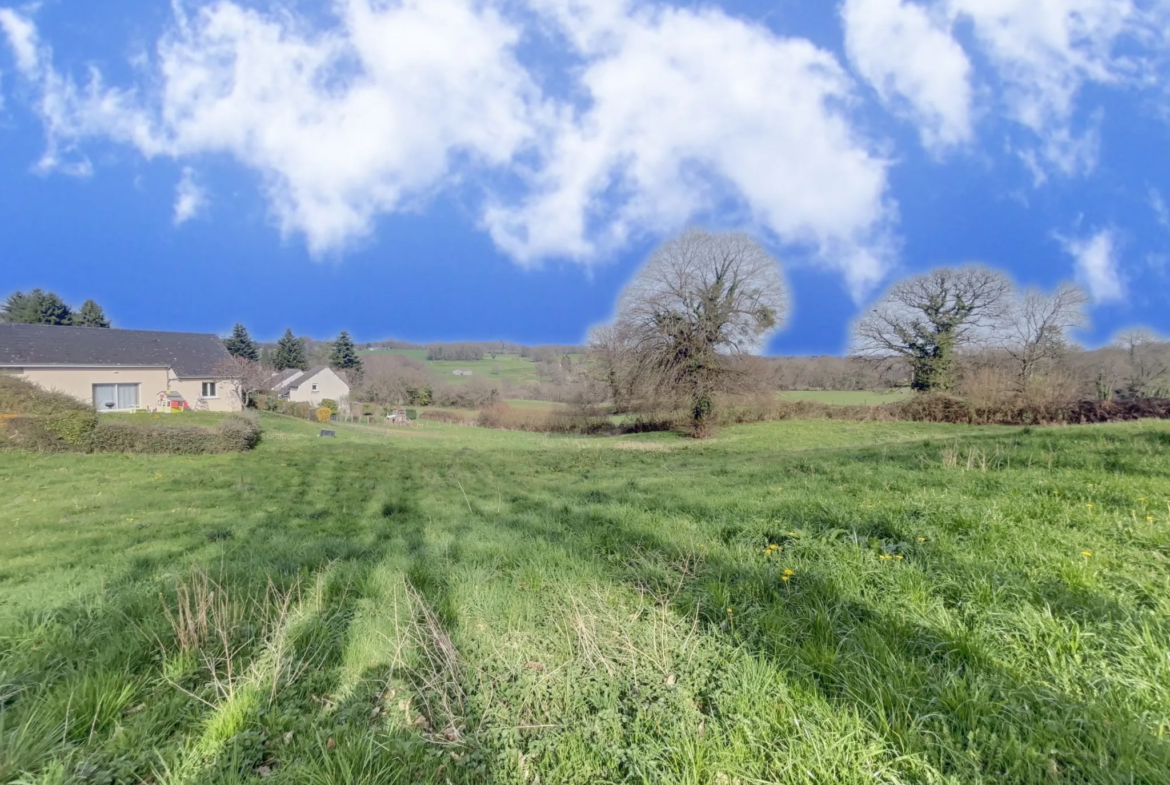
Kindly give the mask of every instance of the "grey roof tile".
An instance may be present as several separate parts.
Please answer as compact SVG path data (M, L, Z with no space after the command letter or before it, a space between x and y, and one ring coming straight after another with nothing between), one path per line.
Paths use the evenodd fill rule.
M16 324L0 324L0 366L47 365L72 365L165 366L173 369L180 378L213 377L215 364L231 358L219 337L209 334Z

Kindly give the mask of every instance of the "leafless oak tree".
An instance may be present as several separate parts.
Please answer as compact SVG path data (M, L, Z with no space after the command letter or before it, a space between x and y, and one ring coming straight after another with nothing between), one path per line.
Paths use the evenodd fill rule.
M1141 328L1134 328L1119 333L1114 340L1114 344L1126 352L1128 363L1123 393L1128 397L1138 398L1145 397L1160 397L1170 392L1170 342L1161 336L1147 329Z
M691 408L695 433L703 434L714 405L713 396L722 390L732 368L729 357L758 350L768 335L783 323L788 307L788 293L778 262L750 237L741 233L714 233L691 228L658 248L620 297L614 324L594 334L594 354L608 359L607 377L617 397L623 388L652 391L686 399Z
M979 266L967 266L956 269L943 268L896 283L855 325L853 347L854 355L884 362L903 360L911 367L912 388L922 391L948 389L954 384L956 352L986 338L988 329L1001 317L1008 296L1013 289L1011 282L1001 273Z
M1035 289L1025 290L1010 299L994 331L995 345L1010 357L1015 367L1016 383L1023 390L1041 366L1062 356L1069 346L1069 330L1087 325L1086 309L1090 298L1080 287L1070 284L1061 284L1051 295Z
M212 369L217 378L224 380L229 386L233 386L243 408L249 407L255 394L267 388L268 383L274 374L274 369L259 362L236 356L232 356L216 363Z

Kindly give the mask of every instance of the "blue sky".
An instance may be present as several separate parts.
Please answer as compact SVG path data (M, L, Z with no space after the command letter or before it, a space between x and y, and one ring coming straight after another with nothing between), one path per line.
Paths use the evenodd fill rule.
M54 0L7 6L0 4L0 289L51 288L76 303L93 296L120 327L224 332L241 320L260 338L273 338L286 328L324 339L348 328L359 340L511 339L531 343L572 343L609 316L615 297L658 241L689 224L750 230L781 260L794 294L790 324L769 344L773 353L830 353L845 350L851 319L893 279L942 264L981 262L1006 269L1023 285L1045 287L1077 279L1093 297L1091 345L1134 323L1170 332L1170 99L1167 88L1170 0L750 0L701 3L624 0L423 0L249 1Z

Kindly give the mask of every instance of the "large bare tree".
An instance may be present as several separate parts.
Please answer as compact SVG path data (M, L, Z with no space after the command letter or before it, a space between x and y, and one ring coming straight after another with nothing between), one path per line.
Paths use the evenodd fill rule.
M854 355L884 362L901 360L910 366L912 375L911 386L918 391L947 390L955 383L956 353L986 338L991 327L1002 315L1007 299L1013 288L1011 282L1001 273L979 266L966 266L958 268L940 268L926 274L906 279L895 284L855 323L853 349Z
M1069 347L1069 333L1072 329L1085 326L1088 320L1086 310L1090 298L1080 287L1070 284L1063 284L1050 294L1034 289L1025 290L1010 298L994 330L995 344L1010 357L1014 366L1016 384L1022 391L1043 364L1059 359Z
M255 394L266 389L275 372L273 368L245 357L231 356L216 363L212 369L216 377L227 381L239 398L243 408L249 408Z
M614 324L608 329L595 334L594 352L609 359L613 388L637 389L684 399L690 407L696 434L704 434L714 405L714 396L726 388L726 381L733 373L732 357L760 349L768 335L783 323L788 307L788 294L778 261L744 233L714 233L692 228L658 248L619 298Z
M1114 340L1114 344L1125 352L1127 361L1124 382L1124 396L1132 398L1159 397L1166 395L1170 386L1170 342L1156 333L1144 328L1132 328L1119 333Z

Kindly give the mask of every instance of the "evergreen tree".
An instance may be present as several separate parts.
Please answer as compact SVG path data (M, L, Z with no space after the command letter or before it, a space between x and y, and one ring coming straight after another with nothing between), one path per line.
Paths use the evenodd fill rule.
M223 342L226 350L233 356L255 362L260 359L260 350L258 345L250 336L243 324L237 323L234 327L232 334Z
M342 331L332 346L332 351L329 364L335 369L361 371L362 363L352 340L347 331Z
M72 326L98 328L110 328L111 322L107 319L101 306L92 299L88 299L83 304L80 310L73 314L72 319Z
M273 359L274 366L277 371L281 371L293 368L307 371L307 353L304 341L295 337L290 329L287 330L279 341Z
M26 295L20 291L11 294L0 311L0 316L4 322L13 323L52 325L71 325L73 313L57 294L36 288Z

